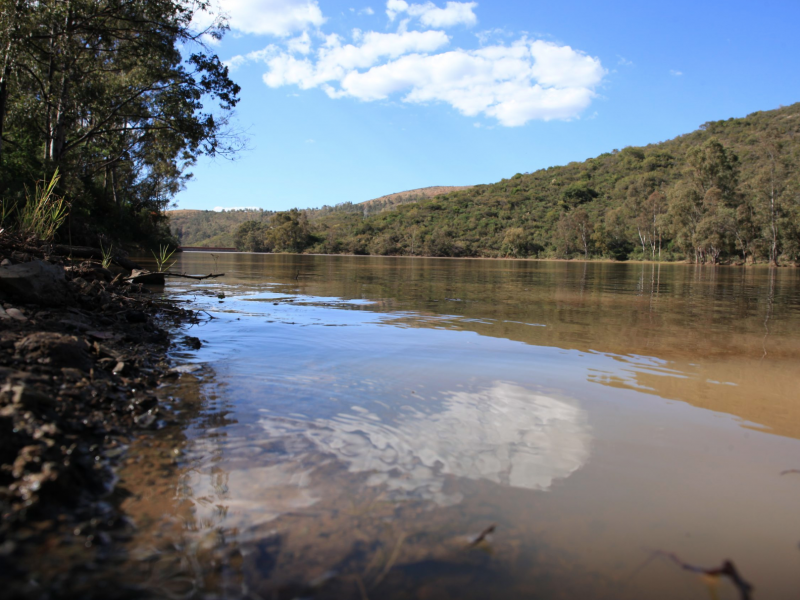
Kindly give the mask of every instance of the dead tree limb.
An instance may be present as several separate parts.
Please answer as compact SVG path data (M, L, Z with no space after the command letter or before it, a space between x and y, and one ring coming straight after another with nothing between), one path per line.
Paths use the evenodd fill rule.
M662 551L655 551L654 556L662 556L669 559L685 570L704 575L715 577L725 576L729 578L739 592L741 600L751 600L752 596L753 586L741 577L733 562L729 560L725 560L721 566L716 568L708 569L692 565L683 561L674 553Z

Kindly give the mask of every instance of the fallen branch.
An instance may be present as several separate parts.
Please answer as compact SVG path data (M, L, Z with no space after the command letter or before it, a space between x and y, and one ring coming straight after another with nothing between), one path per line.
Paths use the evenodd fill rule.
M479 534L470 540L467 547L474 547L480 544L481 542L486 541L488 536L494 532L496 528L496 524L492 524L487 527Z
M221 277L225 275L224 273L214 274L210 274L202 276L183 274L167 272L164 272L163 275L173 277L187 278L197 280L203 280L205 279Z
M727 576L739 591L741 600L751 600L752 596L753 586L741 577L732 561L726 559L720 567L710 569L706 569L683 562L676 554L670 552L660 551L655 551L653 556L663 556L671 560L685 570L712 577Z

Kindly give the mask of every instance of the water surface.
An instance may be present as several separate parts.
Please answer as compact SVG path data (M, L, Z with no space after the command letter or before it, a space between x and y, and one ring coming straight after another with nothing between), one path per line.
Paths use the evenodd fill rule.
M700 578L653 553L672 552L689 563L712 568L730 558L762 598L794 598L800 588L800 475L781 472L800 467L800 280L797 271L630 264L183 253L173 270L189 273L225 272L225 277L201 282L171 279L164 293L194 302L214 318L186 332L205 342L201 350L179 352L178 359L199 367L166 392L190 400L179 435L169 429L140 441L121 479L130 495L123 505L139 527L115 576L171 597L333 598L692 598L737 598L731 583ZM496 529L485 542L469 543L491 524Z

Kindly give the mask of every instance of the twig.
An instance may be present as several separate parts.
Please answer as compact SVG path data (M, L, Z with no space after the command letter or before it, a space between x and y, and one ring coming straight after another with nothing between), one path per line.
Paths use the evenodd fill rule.
M369 600L369 598L361 576L355 573L355 580L359 590L362 600Z
M710 569L706 569L683 562L676 554L670 552L660 551L655 551L654 556L663 556L671 560L683 569L688 571L713 577L725 576L729 578L734 585L739 590L741 600L751 600L751 594L754 589L752 585L741 577L733 562L726 559L720 567Z
M492 524L487 527L477 536L469 542L468 546L471 547L477 546L477 545L486 540L487 537L495 531L496 525Z
M377 587L381 583L393 566L398 557L400 549L406 537L406 532L401 533L383 570L373 583L371 587L373 589Z
M191 275L174 273L166 272L162 273L165 276L185 278L196 280L203 280L205 279L221 277L225 275L224 273L214 274L210 274L202 276Z
M781 475L783 475L795 473L800 474L800 470L798 469L788 469L790 470L785 470L781 472Z

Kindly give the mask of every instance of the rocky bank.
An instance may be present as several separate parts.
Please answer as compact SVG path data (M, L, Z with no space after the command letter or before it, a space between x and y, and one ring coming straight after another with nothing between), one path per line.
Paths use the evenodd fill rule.
M56 530L69 530L87 546L109 544L125 519L105 500L115 485L114 465L133 431L165 427L172 421L169 411L161 405L155 392L163 378L176 375L165 357L177 325L197 318L196 314L164 300L140 284L129 283L121 266L108 270L96 261L72 262L47 247L0 233L0 508L0 580L12 582L13 597L39 596L26 580L22 558ZM179 343L196 346L199 340L185 336Z

